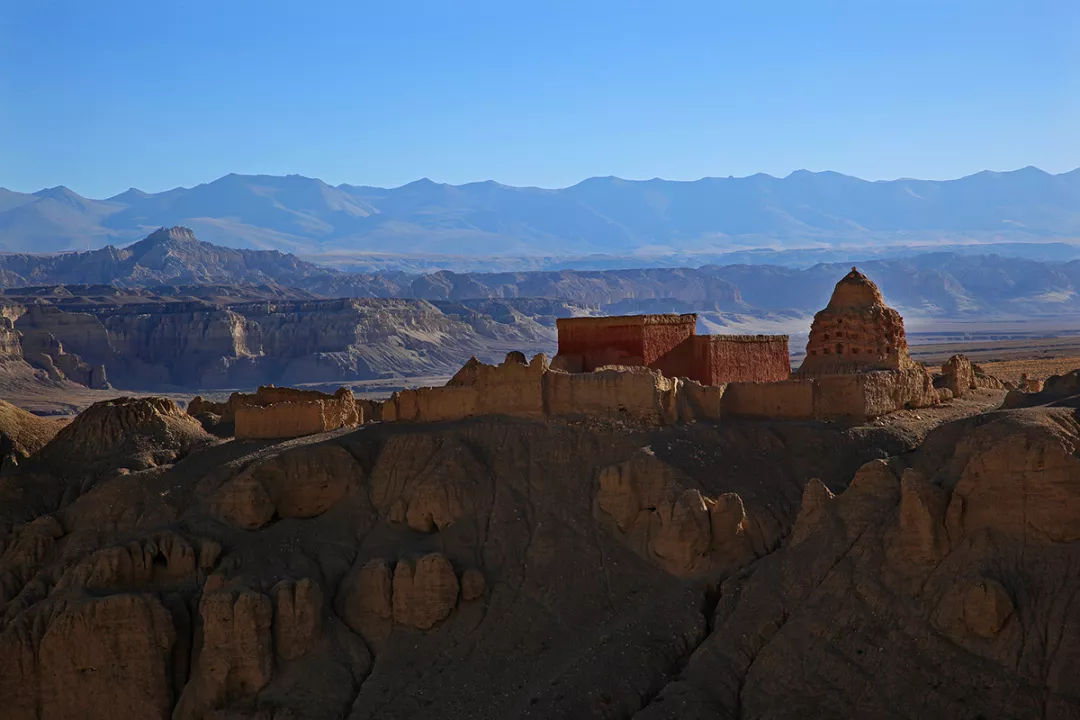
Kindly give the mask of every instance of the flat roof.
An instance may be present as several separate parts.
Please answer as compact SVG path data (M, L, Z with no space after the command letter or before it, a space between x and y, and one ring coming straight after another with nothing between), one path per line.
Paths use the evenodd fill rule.
M785 334L709 334L707 335L697 335L696 338L712 339L724 341L743 342L758 342L781 341L788 342L789 336Z
M651 314L608 316L583 316L557 319L557 325L607 326L624 325L634 326L639 325L664 324L696 324L697 318L696 312L686 314Z

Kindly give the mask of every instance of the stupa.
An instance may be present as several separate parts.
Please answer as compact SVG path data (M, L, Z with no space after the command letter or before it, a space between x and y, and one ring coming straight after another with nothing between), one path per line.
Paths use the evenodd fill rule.
M876 284L853 266L851 271L838 282L827 306L816 314L812 323L807 345L806 356L801 366L795 373L795 377L815 377L885 370L908 370L917 367L908 352L903 319L897 311L887 306Z

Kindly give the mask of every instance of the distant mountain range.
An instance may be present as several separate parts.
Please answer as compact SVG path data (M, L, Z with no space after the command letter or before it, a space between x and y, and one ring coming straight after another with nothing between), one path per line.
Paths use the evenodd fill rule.
M590 312L714 312L761 318L780 313L809 314L824 306L837 279L856 261L880 285L888 301L909 315L971 318L1077 314L1080 309L1080 260L1064 262L1030 260L999 255L944 252L916 253L900 258L861 260L856 252L845 263L819 263L805 269L764 264L705 265L700 267L471 273L344 272L303 261L291 254L274 251L223 248L197 239L190 229L176 227L158 230L128 247L56 255L0 254L0 286L20 303L36 297L58 297L50 286L86 286L74 294L98 302L111 302L108 286L128 289L147 288L154 296L191 297L223 303L269 298L398 298L458 302L485 299L545 298L573 304ZM47 286L40 290L25 290L30 286Z
M1080 242L1080 170L1054 175L1030 167L1010 172L982 172L952 181L900 180L871 182L833 172L797 171L782 179L763 174L740 178L706 178L692 182L593 178L564 189L512 187L489 181L456 186L421 180L393 189L346 185L333 186L304 176L250 176L231 174L206 184L151 194L134 189L103 200L87 199L62 186L25 194L0 188L0 250L12 252L84 250L131 243L160 226L183 225L193 228L202 239L231 247L336 254L337 258L368 254L399 256L576 256L651 257L671 253L715 253L750 248L797 248L988 242Z

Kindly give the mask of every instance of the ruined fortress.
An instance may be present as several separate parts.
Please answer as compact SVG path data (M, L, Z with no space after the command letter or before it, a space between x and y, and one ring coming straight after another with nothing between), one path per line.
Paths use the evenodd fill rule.
M658 370L668 377L683 377L708 385L718 385L735 381L775 381L785 379L791 374L787 335L696 335L697 314L660 314L606 317L582 317L557 319L558 353L552 362L551 368L575 373L591 372L605 366L642 366Z
M983 376L961 355L948 360L937 379L909 356L902 316L886 305L875 283L854 268L838 282L827 306L813 319L804 362L794 373L790 370L787 335L697 335L695 314L565 318L557 320L559 351L551 362L541 353L529 360L514 351L499 365L489 365L472 358L443 387L424 387L396 392L383 403L371 403L359 413L326 413L324 407L343 401L340 396L328 405L328 397L265 403L236 398L243 411L234 413L237 437L289 436L302 428L310 433L367 421L443 421L490 414L530 417L591 416L660 424L731 417L784 419L862 421L901 409L931 406L977 387L1001 387L1000 382ZM277 423L296 410L298 401L310 407L310 421Z

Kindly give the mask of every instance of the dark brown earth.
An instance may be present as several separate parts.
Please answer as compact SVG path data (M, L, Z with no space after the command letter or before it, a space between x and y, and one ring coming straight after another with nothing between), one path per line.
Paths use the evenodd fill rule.
M136 399L95 405L0 479L0 706L10 718L508 718L1080 717L1080 627L1073 603L1080 585L1080 423L1070 406L997 411L1003 392L981 390L937 408L896 414L867 425L732 421L653 427L590 419L532 420L491 417L435 424L377 424L278 443L217 440L167 400Z

